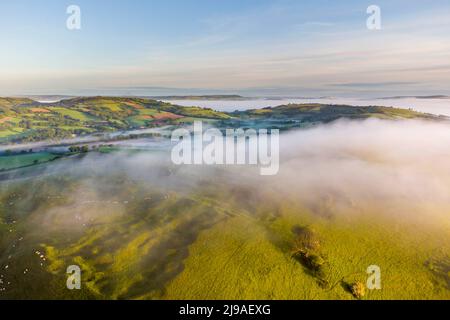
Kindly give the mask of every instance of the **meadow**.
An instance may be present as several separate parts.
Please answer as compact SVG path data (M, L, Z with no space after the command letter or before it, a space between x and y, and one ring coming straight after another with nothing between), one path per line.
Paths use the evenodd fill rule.
M378 106L358 107L347 105L319 104L315 103L282 105L260 109L252 109L244 111L226 112L217 111L212 108L204 108L197 106L182 106L152 99L117 97L78 97L50 103L41 103L30 99L16 98L0 98L0 144L22 143L42 141L55 141L103 133L168 126L180 126L197 121L214 122L221 127L255 127L262 126L287 130L293 128L305 127L316 124L331 122L341 118L356 119L376 118L385 119L426 119L434 121L449 120L445 117L417 112L412 110Z
M0 157L0 171L10 170L34 165L54 160L60 157L58 155L47 152L37 152L35 153L29 153L10 155L5 155Z
M221 120L231 118L227 114L209 109L194 107L183 107L150 99L111 97L80 97L49 103L40 103L31 99L13 98L0 98L0 143L7 144L12 142L19 143L48 140L60 140L95 133L113 132L126 129L151 128L193 119Z
M167 153L147 151L131 152L113 148L39 165L40 175L30 167L0 183L0 291L0 298L12 299L324 299L450 299L449 277L450 265L450 225L448 220L450 179L447 158L449 152L442 138L447 126L424 123L387 123L383 120L364 122L339 123L292 133L283 137L282 162L279 177L261 177L254 167L187 167L171 165ZM355 296L351 285L365 282L368 276L366 270L371 264L381 267L381 290L366 290L364 296ZM75 264L82 268L82 290L69 291L66 287L66 267ZM387 143L384 134L399 134ZM420 151L411 153L411 145L416 145ZM420 139L421 133L427 132L427 138ZM433 158L434 168L428 165Z

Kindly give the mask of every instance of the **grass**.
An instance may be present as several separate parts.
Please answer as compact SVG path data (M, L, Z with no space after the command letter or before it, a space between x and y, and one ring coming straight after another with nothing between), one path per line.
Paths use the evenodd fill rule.
M130 217L119 223L111 223L88 233L77 243L60 252L54 259L60 264L67 265L59 260L78 260L89 275L89 287L92 293L107 298L176 299L355 299L347 285L367 278L365 272L368 266L378 264L382 271L382 290L367 291L363 299L445 299L449 297L449 292L444 283L434 277L424 263L433 255L433 248L440 246L448 249L448 244L429 240L431 235L442 230L431 230L418 236L415 229L406 227L400 236L396 233L390 233L384 221L360 220L349 222L336 220L331 221L315 217L304 209L287 206L281 209L281 214L274 220L256 212L250 213L242 209L225 206L222 211L200 193L199 200L193 199L190 205L183 204L175 198L161 201L147 213L141 213L144 220ZM330 285L325 289L319 284L315 275L293 258L292 251L295 240L294 226L307 225L314 229L321 241L321 251L330 266L325 275ZM181 247L167 245L166 237L173 233L168 243L175 241L180 227L185 231L185 223L201 215L204 210L217 210L212 227L200 230L194 241L188 243L188 253L178 262ZM175 275L155 286L150 279L171 275ZM89 258L86 252L93 252L97 246L101 249ZM150 258L162 249L156 261ZM177 272L181 262L183 272ZM161 264L166 256L169 263Z
M118 152L122 150L120 147L110 146L101 146L98 148L98 152L106 154L116 152Z
M359 278L367 279L366 268L373 264L380 265L382 272L382 290L367 291L364 299L449 299L449 292L443 282L436 286L436 279L432 277L424 264L437 244L428 241L430 234L405 233L409 235L400 241L395 233L390 234L385 225L372 221L361 221L355 225L348 225L334 221L330 223L310 218L307 213L295 212L288 208L285 216L279 219L269 227L270 233L263 223L244 217L236 217L223 222L204 232L190 248L190 256L186 259L184 272L168 285L164 299L188 299L194 297L198 299L353 299L352 293L345 289L345 283L351 283ZM331 287L325 289L320 286L313 275L292 257L290 244L293 243L292 227L306 222L317 229L323 243L323 251L327 258L330 270L327 275Z
M39 153L24 154L5 156L0 156L0 170L8 170L23 167L29 166L34 164L47 162L55 159L59 156L46 152L41 152Z
M283 130L295 127L297 128L318 123L328 123L341 118L362 119L373 117L384 119L415 119L446 120L439 117L420 113L410 110L375 106L369 107L356 107L344 105L304 104L289 104L276 107L228 113L221 112L206 108L196 107L185 107L148 99L116 97L79 97L58 102L45 104L26 99L20 99L0 98L0 123L1 127L0 136L0 143L41 141L49 139L61 139L68 138L72 134L79 134L83 126L89 129L84 132L102 132L123 130L151 126L162 126L168 123L183 124L195 121L220 121L219 126L245 127L246 126L271 128Z
M143 116L137 115L139 116L132 116L127 118L127 121L131 123L132 125L137 126L145 126L149 120L149 119L143 117Z
M129 122L136 126L146 126L149 122L160 121L170 120L174 121L185 118L174 114L169 112L159 111L155 109L138 109L139 114L126 118Z
M68 126L65 125L58 127L64 130L72 131L76 130L89 133L94 132L95 132L95 129L87 127L81 126Z
M86 114L79 111L73 110L68 108L52 107L47 109L55 112L64 116L67 116L73 119L85 122L95 120L95 117Z
M0 133L0 138L7 138L13 136L17 134L18 133L12 130L1 130Z
M81 175L67 172L21 182L0 184L0 271L9 279L14 279L14 288L6 292L5 298L42 298L65 299L71 298L136 299L356 299L351 289L354 284L367 281L366 269L373 264L381 267L382 290L366 290L363 299L450 299L447 280L450 224L445 214L449 208L429 208L442 212L442 219L433 222L414 219L406 220L382 214L384 205L374 203L362 208L364 214L352 216L352 212L338 212L336 207L328 217L315 214L298 202L277 198L275 194L257 195L254 190L226 184L220 178L189 190L176 190L170 186L170 171L160 184L161 175L153 179L134 180L119 172L109 170L107 175L98 174L95 167L87 165L80 167ZM310 230L312 239L307 246L324 260L324 268L319 275L294 256L299 230ZM65 289L65 268L72 264L80 265L83 276L83 290L74 293ZM47 260L40 266L35 250L43 251ZM20 236L25 237L16 249L11 246ZM25 267L32 270L29 275L22 274ZM11 265L6 273L3 268L6 262ZM329 284L325 287L320 283L323 278ZM175 176L182 181L185 176Z

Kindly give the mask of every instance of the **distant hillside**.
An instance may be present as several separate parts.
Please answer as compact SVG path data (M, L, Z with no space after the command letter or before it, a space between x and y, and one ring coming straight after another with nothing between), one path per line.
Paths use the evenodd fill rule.
M51 101L49 102L59 101L65 99L75 98L73 97L75 96L59 95L24 95L23 98L27 98L31 99L35 101L44 102Z
M246 100L250 99L239 95L190 95L184 96L162 96L152 97L152 98L160 100L205 100L210 101L219 100L223 100L238 101Z
M261 127L287 129L313 123L327 123L341 118L356 119L363 119L371 117L386 119L408 119L415 118L436 120L443 118L410 110L376 106L368 107L358 107L343 105L303 104L291 104L274 107L229 113L218 112L211 109L196 107L185 107L151 99L126 97L77 97L53 103L40 103L27 98L0 98L0 143L17 143L56 139L70 138L75 136L124 130L157 127L168 125L179 125L197 120L220 120L217 126L222 127L257 126Z
M432 119L436 120L441 118L434 115L417 112L412 110L389 107L375 106L363 107L344 105L307 104L306 104L290 104L274 107L269 107L261 109L256 109L244 111L237 111L231 114L242 119L278 119L295 120L305 122L330 122L340 118L357 119L362 119L372 117L383 119L409 119L413 118L428 119Z
M28 98L6 98L0 97L0 112L6 112L10 110L15 107L22 106L27 106L35 104L39 104L37 102L32 100Z
M428 96L399 96L385 97L379 98L379 100L398 99L405 99L409 98L422 99L450 99L450 96L444 95L432 95Z
M27 98L0 98L0 142L10 141L15 142L26 142L57 138L68 138L78 135L101 132L111 132L119 130L154 127L170 124L176 124L183 121L188 121L192 118L213 119L229 119L229 115L209 109L190 107L184 107L149 99L112 97L79 97L52 103L40 103Z

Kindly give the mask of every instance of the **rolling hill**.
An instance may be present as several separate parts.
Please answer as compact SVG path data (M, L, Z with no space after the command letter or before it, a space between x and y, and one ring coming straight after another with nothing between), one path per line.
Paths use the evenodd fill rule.
M433 115L420 113L412 110L377 106L365 107L357 107L345 105L305 104L292 104L273 107L228 113L215 111L211 109L198 107L186 107L151 99L128 97L102 97L80 97L63 100L52 103L42 103L26 98L0 98L0 143L18 143L48 140L63 139L90 134L156 127L167 125L178 125L196 120L220 120L219 126L263 126L284 129L303 126L316 123L327 123L341 118L356 119L362 119L373 117L384 119L409 119L413 118L437 120L442 118Z
M29 99L15 98L0 98L0 142L24 142L68 138L79 135L102 132L111 132L119 130L153 127L180 122L184 118L219 119L228 119L230 115L208 109L178 106L154 100L136 98L84 97L64 100L54 103L40 103Z

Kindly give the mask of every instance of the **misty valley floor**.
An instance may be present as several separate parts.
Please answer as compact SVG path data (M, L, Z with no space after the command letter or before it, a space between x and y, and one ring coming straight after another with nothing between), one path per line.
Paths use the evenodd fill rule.
M367 290L363 299L450 299L450 232L449 169L446 161L449 150L432 143L426 146L414 136L392 139L392 145L415 143L427 156L400 150L379 142L385 139L380 132L353 134L367 127L357 125L344 130L338 126L303 132L298 136L287 136L283 141L291 147L283 149L280 176L260 177L257 168L193 167L173 166L165 153L145 152L136 153L118 152L104 154L90 153L84 157L64 159L22 170L0 184L0 289L0 299L329 299L354 299L350 289L351 283L367 281L367 266L377 265L381 268L382 290ZM82 289L71 291L66 288L66 268L74 263L82 268ZM434 161L434 168L425 167L431 157ZM324 134L333 136L335 140L323 139ZM412 158L417 161L404 164ZM435 136L440 137L439 127Z

